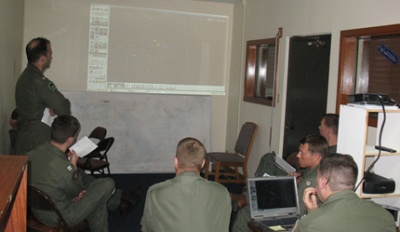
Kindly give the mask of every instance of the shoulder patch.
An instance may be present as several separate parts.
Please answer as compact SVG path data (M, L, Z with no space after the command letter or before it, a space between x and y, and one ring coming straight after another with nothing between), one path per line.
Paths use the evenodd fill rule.
M55 91L57 89L54 83L50 81L48 84L48 89L51 91Z
M77 172L71 164L66 167L66 168L68 172L72 174L72 178L73 180L77 180L78 178L78 170Z
M68 171L70 171L74 170L74 167L71 165L69 165L66 167Z

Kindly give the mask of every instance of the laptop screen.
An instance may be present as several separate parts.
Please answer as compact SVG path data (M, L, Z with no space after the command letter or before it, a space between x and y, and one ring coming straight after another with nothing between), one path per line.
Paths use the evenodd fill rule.
M248 178L248 189L250 206L251 218L266 217L272 217L292 215L299 215L299 203L298 199L297 186L295 177L289 176L283 176L279 177L268 177L252 178Z

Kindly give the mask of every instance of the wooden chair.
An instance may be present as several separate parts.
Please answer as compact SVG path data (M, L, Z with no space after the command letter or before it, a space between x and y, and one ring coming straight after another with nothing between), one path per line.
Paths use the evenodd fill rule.
M205 178L208 179L210 175L215 176L215 181L221 183L245 183L247 176L247 164L252 148L254 140L258 130L257 124L251 122L247 122L243 124L235 145L234 153L222 152L211 152L206 154ZM243 169L243 174L240 174L238 170L239 166ZM226 177L221 179L222 175Z
M96 171L97 172L101 173L104 178L105 174L104 168L105 170L106 168L109 176L110 174L110 163L109 163L107 154L114 142L114 137L109 137L102 140L97 144L98 146L96 149L84 157L78 160L78 165L81 169L90 171L93 175Z
M37 188L32 186L28 186L28 198L27 203L29 208L33 208L52 211L56 213L58 217L58 222L56 227L51 227L43 224L35 219L33 215L28 216L27 224L27 228L28 232L30 231L51 232L65 232L84 231L89 229L88 221L84 221L78 224L73 226L69 226L66 222L62 215L48 195L43 192Z

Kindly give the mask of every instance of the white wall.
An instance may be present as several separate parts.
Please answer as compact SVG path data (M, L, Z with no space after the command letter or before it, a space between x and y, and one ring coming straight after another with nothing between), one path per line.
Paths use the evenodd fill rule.
M211 149L216 150L232 150L237 134L238 127L246 121L255 121L260 127L249 163L249 175L253 174L262 155L271 150L281 153L283 140L283 127L286 90L289 38L296 35L332 34L327 113L335 111L337 84L340 31L351 29L383 25L396 24L400 22L400 15L398 11L400 7L400 1L394 0L349 0L304 0L288 1L266 0L243 0L243 4L237 2L234 6L234 15L232 24L231 57L230 66L228 72L228 95L223 97L219 96L212 99L212 140ZM278 100L276 108L244 102L242 96L244 77L244 56L245 42L249 40L274 37L279 27L283 27L283 34L279 56L278 81ZM21 27L19 21L22 17L14 17L20 14L22 0L16 1L0 1L1 44L21 44L17 29ZM4 77L0 78L2 91L0 110L1 128L8 127L9 114L14 106L14 88L19 72L13 73L10 69L13 62L1 55L0 60L1 70L0 75L4 75L4 70L8 73L5 78L14 77L3 85ZM153 1L132 1L156 6L160 5L171 4L171 1L159 0ZM5 153L4 141L8 142L8 136L2 128L0 148ZM24 38L22 46L17 48L22 52L22 48L30 38ZM212 3L208 3L202 7L213 7ZM271 127L272 131L271 146L269 144ZM18 68L21 63L15 55ZM244 36L240 33L243 25ZM198 2L195 4L205 4L205 2ZM1 54L5 53L1 47ZM173 0L176 4L180 1ZM6 141L2 137L7 136ZM26 66L24 61L22 67ZM244 16L244 21L240 20ZM13 17L13 21L8 20Z
M14 90L17 79L20 73L21 59L20 55L22 48L22 24L23 0L2 0L0 3L0 87L1 85L0 97L0 154L8 154L9 152L10 142L8 132L10 128L9 123L9 119L12 111L15 107Z
M274 37L279 27L283 27L283 36L281 42L278 75L278 96L279 102L275 108L240 101L240 123L251 120L259 124L260 128L249 163L249 175L254 174L261 156L272 149L281 155L283 143L283 126L285 111L285 106L289 39L293 36L301 36L332 33L327 112L335 112L337 86L340 32L344 30L400 23L400 15L398 11L400 7L400 1L394 0L351 0L305 0L287 1L265 0L251 0L245 2L245 28L243 47L248 40ZM272 146L269 146L269 129L272 125ZM242 74L241 84L245 81ZM271 120L271 110L273 115ZM242 62L244 66L244 57Z
M227 121L225 122L226 130L226 150L233 151L235 143L237 138L238 132L241 126L239 119L240 104L237 103L243 100L243 86L241 78L244 73L242 66L242 58L244 53L246 52L242 46L243 42L244 12L244 7L241 3L237 3L234 7L233 31L232 36L232 50L231 61L230 80L227 111Z
M212 96L211 105L211 144L209 150L218 151L224 151L226 147L225 143L227 134L228 108L228 100L231 101L230 88L237 88L240 80L241 58L242 30L242 18L240 14L234 17L234 4L229 4L212 2L183 0L120 0L100 0L95 3L100 3L127 6L151 8L157 8L210 14L225 15L229 17L229 26L228 33L229 41L228 43L226 92L226 96ZM33 1L25 0L24 24L23 39L23 44L25 44L31 39L38 36L42 36L46 37L52 42L53 54L54 59L52 64L53 68L49 69L46 74L50 79L58 74L54 72L54 67L57 65L66 67L62 60L57 58L57 49L68 49L69 46L74 46L74 41L62 41L62 33L69 29L67 24L64 28L57 28L57 24L49 24L50 29L45 30L36 22L41 20L40 16L41 12L48 14L56 14L59 7L65 4L66 9L63 13L63 17L74 17L74 12L73 7L67 7L66 1L56 1L50 2L46 0L37 0ZM237 101L239 94L235 91L232 95L236 106L232 113L231 120L238 123L237 111ZM73 0L80 6L87 6L91 1L89 0ZM238 82L231 87L230 78L231 73L237 73L234 82ZM55 81L56 85L61 91L65 90L65 85L61 82ZM236 138L237 128L233 126L232 133ZM26 63L25 53L21 51L23 58L23 63ZM172 31L169 33L181 34L181 31ZM76 11L83 11L85 7L81 7ZM78 39L83 36L76 35L74 38ZM52 41L52 37L57 37L58 40ZM230 35L235 32L235 39ZM235 45L235 49L231 48ZM234 27L234 20L236 23Z

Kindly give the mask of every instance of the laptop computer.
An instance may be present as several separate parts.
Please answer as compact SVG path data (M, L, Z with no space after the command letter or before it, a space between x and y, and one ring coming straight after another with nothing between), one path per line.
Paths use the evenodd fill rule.
M280 176L276 177L266 177L248 178L248 190L251 219L261 225L266 227L277 226L279 225L285 228L291 228L300 217L299 214L299 203L296 180L294 176Z

